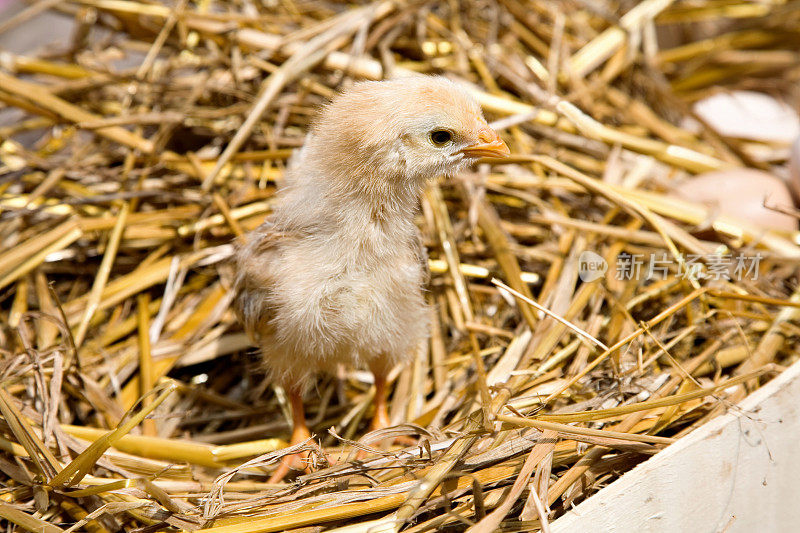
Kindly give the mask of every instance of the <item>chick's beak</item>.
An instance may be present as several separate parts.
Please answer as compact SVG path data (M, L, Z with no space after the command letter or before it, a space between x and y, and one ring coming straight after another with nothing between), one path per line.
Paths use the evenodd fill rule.
M503 158L510 156L510 150L506 144L493 129L484 126L479 133L479 142L470 145L459 151L468 157L474 158L487 157Z

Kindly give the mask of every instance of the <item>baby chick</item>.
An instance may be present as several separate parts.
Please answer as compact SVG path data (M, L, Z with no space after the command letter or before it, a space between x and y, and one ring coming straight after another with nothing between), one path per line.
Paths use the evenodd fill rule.
M386 375L393 366L409 359L427 334L424 275L418 230L414 222L420 194L428 180L440 175L452 175L480 157L506 157L510 149L488 125L476 101L459 85L440 77L415 76L393 80L361 82L337 96L322 109L303 146L290 163L274 212L235 253L235 307L249 337L259 347L270 376L286 389L293 413L293 445L310 437L304 416L302 395L315 373L334 369L339 364L368 367L375 376L375 408L372 430L389 425L386 403ZM286 466L274 478L285 476Z

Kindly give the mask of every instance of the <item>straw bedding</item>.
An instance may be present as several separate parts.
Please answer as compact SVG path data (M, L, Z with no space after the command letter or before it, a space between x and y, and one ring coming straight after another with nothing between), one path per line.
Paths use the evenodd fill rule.
M726 138L706 126L681 128L693 102L722 88L758 89L798 102L800 3L727 1L561 2L520 1L380 2L355 6L331 1L71 1L32 3L28 10L55 9L74 20L70 42L27 55L4 54L0 71L0 348L0 517L17 531L146 531L211 529L216 532L319 531L366 524L387 531L536 531L626 471L726 409L797 359L799 302L796 235L766 231L665 194L672 183L699 172L741 166L768 169L785 163L787 147ZM351 367L319 379L307 402L314 468L279 486L264 482L285 450L289 429L285 393L265 380L258 359L230 310L231 245L267 215L284 167L319 105L352 80L401 75L410 71L442 74L467 83L514 152L509 162L487 162L452 181L434 181L423 198L419 220L430 258L431 339L409 366L391 373L393 429L365 436L372 391L368 375ZM400 434L418 439L420 446L382 448L378 442ZM604 262L608 270L589 282L588 265ZM0 32L25 22L25 16L0 22ZM644 260L638 275L627 267Z

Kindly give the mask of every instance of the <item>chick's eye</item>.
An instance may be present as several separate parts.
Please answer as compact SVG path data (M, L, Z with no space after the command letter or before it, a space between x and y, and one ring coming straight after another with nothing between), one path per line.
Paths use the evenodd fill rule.
M447 130L440 129L430 132L430 138L433 143L438 146L442 146L448 143L452 140L452 133Z

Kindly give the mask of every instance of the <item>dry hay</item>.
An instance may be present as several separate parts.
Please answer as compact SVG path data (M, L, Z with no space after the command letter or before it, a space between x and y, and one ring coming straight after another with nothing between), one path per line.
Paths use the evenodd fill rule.
M375 521L389 530L533 531L720 412L797 358L797 248L788 234L757 231L748 222L716 217L702 206L669 199L663 192L690 173L733 166L770 167L785 162L785 147L724 138L706 126L695 132L677 126L691 112L688 104L720 88L756 88L797 100L799 2L381 2L354 8L338 2L177 1L176 4L114 0L40 1L28 10L56 9L75 19L69 44L25 56L4 53L0 70L0 514L14 531L152 531L212 527L214 532L274 531L321 525L324 529ZM312 427L323 450L309 442L317 465L288 485L266 485L289 434L284 393L266 382L229 307L227 259L232 240L261 222L292 150L319 106L338 88L360 78L379 78L408 70L441 73L469 83L515 154L510 163L483 165L451 182L435 182L423 198L420 222L431 257L432 340L409 367L395 371L391 408L397 434L420 436L421 447L375 450L373 443L385 434L364 436L372 392L368 374L344 368L337 377L322 378L307 404ZM618 279L619 254L654 254L669 268L649 278ZM609 261L608 274L593 283L578 280L579 255L589 249ZM735 275L733 263L760 256L759 277ZM702 265L694 278L685 275L685 260ZM22 23L26 15L0 23L0 32ZM713 258L731 254L728 271ZM503 292L490 279L496 277L511 289Z

